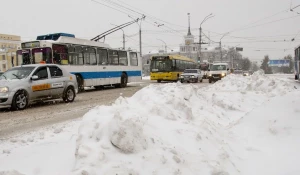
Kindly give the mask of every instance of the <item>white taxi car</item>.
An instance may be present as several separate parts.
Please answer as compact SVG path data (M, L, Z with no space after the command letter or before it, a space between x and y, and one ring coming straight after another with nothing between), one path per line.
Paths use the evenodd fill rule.
M32 64L30 65L25 65L12 68L3 73L0 77L0 108L10 108L13 110L22 110L26 108L29 104L38 101L42 101L62 98L66 102L73 102L75 98L78 91L77 81L75 76L66 71L58 65L52 64Z

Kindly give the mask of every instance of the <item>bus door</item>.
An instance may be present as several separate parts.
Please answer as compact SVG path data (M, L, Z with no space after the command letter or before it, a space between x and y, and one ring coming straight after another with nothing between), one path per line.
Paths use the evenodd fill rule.
M24 50L18 50L17 53L17 59L16 57L17 61L17 65L19 65L32 64L31 53L32 52L28 49Z
M47 47L48 48L36 48L32 49L33 63L52 63L52 52L51 48Z

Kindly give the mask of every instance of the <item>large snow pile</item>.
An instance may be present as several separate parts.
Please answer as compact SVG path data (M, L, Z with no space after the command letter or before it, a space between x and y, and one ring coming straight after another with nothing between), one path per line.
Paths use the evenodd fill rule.
M300 135L299 131L292 128L298 126L292 122L300 121L294 117L292 121L282 119L285 123L281 124L271 116L263 116L264 109L268 108L267 103L273 97L281 98L288 93L291 97L295 97L295 93L299 94L293 82L289 80L281 80L263 75L260 71L248 77L230 75L209 87L200 88L196 85L184 85L180 83L153 85L144 88L130 98L121 97L111 106L99 106L86 114L79 129L76 143L75 166L73 173L77 174L92 175L100 174L109 175L135 175L139 174L148 175L169 174L180 175L209 174L213 175L246 174L282 174L293 165L292 172L298 168L296 159L291 161L286 160L291 153L300 156L300 154L293 152L300 145L299 141L294 143L292 139L284 139L280 140L294 144L288 155L277 152L285 149L284 144L273 148L277 138L273 138L279 135L283 137L288 133L292 133L290 137ZM268 171L265 169L276 169L277 163L283 163L281 171ZM275 154L269 159L276 159L267 163L269 154ZM255 117L249 117L251 113L255 113ZM270 137L271 143L267 143ZM264 164L271 166L267 168ZM259 144L255 145L256 140ZM276 158L277 153L280 157Z

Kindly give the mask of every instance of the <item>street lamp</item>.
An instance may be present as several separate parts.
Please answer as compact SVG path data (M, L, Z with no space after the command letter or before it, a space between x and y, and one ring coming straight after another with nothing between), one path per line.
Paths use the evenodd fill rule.
M209 19L213 17L214 17L212 13L208 15L207 15L200 24L199 33L199 50L198 48L199 52L198 62L200 62L201 52L201 41L202 27L201 27L204 22Z
M123 29L121 27L121 29L123 33L123 50L125 50L125 34ZM110 24L116 26L118 25L112 24Z
M166 42L163 41L164 40L158 39L157 40L161 41L165 44L165 53L167 53L167 46Z
M228 32L224 34L221 38L219 44L220 42L220 54L221 58L220 59L222 63L222 58L223 60L222 55L222 47L221 40L228 34L230 33Z

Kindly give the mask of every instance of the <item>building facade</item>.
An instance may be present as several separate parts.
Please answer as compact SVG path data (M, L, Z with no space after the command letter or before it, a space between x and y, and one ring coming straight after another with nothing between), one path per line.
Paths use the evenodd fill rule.
M9 69L15 66L16 64L16 54L17 48L21 42L21 37L16 35L14 35L0 34L0 71L4 72Z

